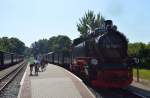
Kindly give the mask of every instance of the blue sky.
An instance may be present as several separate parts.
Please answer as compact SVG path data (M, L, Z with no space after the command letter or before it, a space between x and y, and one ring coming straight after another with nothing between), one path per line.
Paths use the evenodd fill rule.
M150 42L149 37L150 39L150 11L149 13L150 8L149 3L150 5L150 0L0 0L0 37L6 36L11 37L16 37L23 41L27 46L30 46L30 44L39 39L45 38L49 38L52 36L56 36L60 34L62 35L66 35L73 39L79 36L79 32L77 30L76 25L80 17L82 17L86 11L91 10L92 10L96 13L100 12L105 18L106 19L112 19L117 26L118 26L118 30L122 32L126 35L130 42L137 42L141 41L146 43Z

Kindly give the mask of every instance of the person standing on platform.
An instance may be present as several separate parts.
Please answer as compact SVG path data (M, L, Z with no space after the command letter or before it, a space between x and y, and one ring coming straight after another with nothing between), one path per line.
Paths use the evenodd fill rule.
M32 75L32 73L34 65L34 57L32 55L29 59L30 72L30 75Z
M38 76L39 66L38 60L36 60L38 59L34 60L34 65L35 75Z
M37 57L38 68L39 66L38 70L40 71L41 63L42 56L39 54ZM42 67L41 70L42 72Z
M44 72L42 71L46 70L45 65L47 64L43 56L41 59L41 71Z

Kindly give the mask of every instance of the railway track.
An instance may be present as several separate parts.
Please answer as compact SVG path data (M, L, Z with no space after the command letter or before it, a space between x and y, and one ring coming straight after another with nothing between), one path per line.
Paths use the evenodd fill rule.
M7 85L8 84L10 83L17 74L18 72L19 74L19 71L23 68L26 63L26 61L24 61L20 64L21 65L12 71L7 73L9 74L7 74L1 78L0 79L0 94L1 92Z
M140 97L141 98L150 98L150 96L146 94L148 93L146 92L147 93L143 92L135 91L135 90L128 88L124 88L123 90L130 92L131 92L136 95ZM136 90L137 90L137 89L136 88Z
M90 87L89 88L93 93L96 97L97 98L150 98L150 97L145 96L141 94L133 92L127 89L98 89Z

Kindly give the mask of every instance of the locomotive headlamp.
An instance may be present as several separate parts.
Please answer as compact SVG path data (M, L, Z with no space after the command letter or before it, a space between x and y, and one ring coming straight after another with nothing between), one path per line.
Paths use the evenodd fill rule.
M96 59L91 59L91 64L96 65L98 64L98 60Z

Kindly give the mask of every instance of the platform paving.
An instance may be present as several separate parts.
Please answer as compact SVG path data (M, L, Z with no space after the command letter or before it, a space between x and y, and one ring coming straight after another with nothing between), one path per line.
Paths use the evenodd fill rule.
M22 84L20 92L18 96L18 98L95 98L95 97L85 85L81 80L71 73L64 69L60 67L55 65L49 64L44 72L39 72L39 76L29 76L29 67L27 67L26 74ZM26 94L23 93L25 92Z

